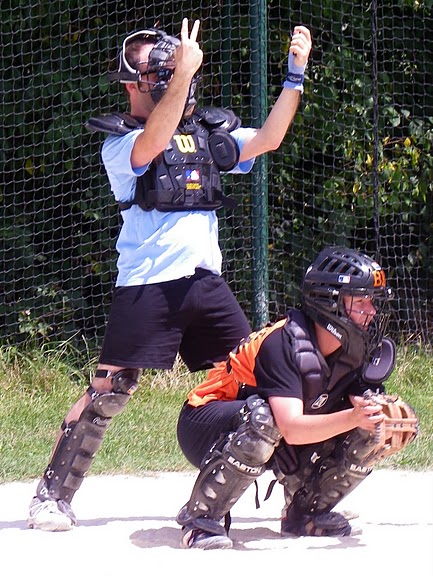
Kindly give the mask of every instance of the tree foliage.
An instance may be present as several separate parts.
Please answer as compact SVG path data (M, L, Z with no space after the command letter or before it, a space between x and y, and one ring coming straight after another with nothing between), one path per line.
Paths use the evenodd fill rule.
M189 3L155 1L146 7L135 1L64 0L60 1L4 0L1 5L2 116L0 253L3 265L0 294L1 333L5 341L22 342L28 338L85 340L96 346L100 343L116 272L115 242L120 220L100 159L101 137L87 132L83 122L96 113L126 107L122 92L107 83L103 73L113 65L122 37L130 31L158 23L173 35L179 32L182 15L202 20L201 39L205 56L201 90L203 104L231 107L247 125L255 124L250 87L258 78L251 59L254 26L249 3L198 1ZM269 304L272 319L297 301L299 281L307 263L323 243L344 243L378 254L390 270L396 289L397 326L407 339L429 341L433 268L431 198L433 177L433 77L432 1L388 0L379 4L328 0L286 3L281 0L268 0L265 15L268 37L267 81L270 107L278 94L286 66L285 53L293 25L303 23L312 29L314 49L308 69L303 101L291 131L280 150L270 155L268 181ZM250 265L254 242L251 178L225 177L226 189L239 199L239 209L221 214L221 239L225 256L225 273L245 310L250 311L254 273Z

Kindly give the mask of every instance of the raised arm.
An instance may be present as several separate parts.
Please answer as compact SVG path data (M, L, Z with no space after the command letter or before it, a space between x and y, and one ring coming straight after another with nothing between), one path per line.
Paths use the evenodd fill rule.
M290 43L288 61L288 73L281 93L270 112L264 124L243 146L240 161L245 161L264 153L278 148L283 140L295 116L299 103L300 95L303 91L303 77L312 45L310 32L305 26L296 26Z
M139 167L148 164L161 152L165 149L182 117L189 92L190 83L195 73L202 63L203 54L197 42L197 38L200 22L195 20L190 36L188 30L188 21L185 17L182 22L181 35L181 43L176 52L175 60L176 64L174 72L167 89L162 99L149 114L144 131L137 137L131 156L132 167Z

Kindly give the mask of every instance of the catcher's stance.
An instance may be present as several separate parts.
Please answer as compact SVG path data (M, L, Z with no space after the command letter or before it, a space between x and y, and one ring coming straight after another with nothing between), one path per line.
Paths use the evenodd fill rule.
M226 361L210 371L207 380L191 391L179 417L178 438L184 454L200 471L189 500L178 513L177 520L182 527L182 542L185 547L207 549L232 547L232 542L228 536L229 511L244 492L266 469L271 469L284 488L285 501L281 524L281 535L310 536L347 536L354 532L346 518L331 510L369 475L375 463L405 447L417 435L417 419L412 409L399 398L386 395L383 383L392 372L395 362L395 345L385 334L390 292L381 266L367 255L341 247L326 247L308 268L303 281L301 310L290 310L286 318L253 334L230 353Z

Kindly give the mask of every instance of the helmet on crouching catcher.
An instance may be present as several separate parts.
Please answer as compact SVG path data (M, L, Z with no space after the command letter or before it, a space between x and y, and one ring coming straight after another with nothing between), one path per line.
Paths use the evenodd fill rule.
M140 91L144 93L149 91L154 102L158 103L167 89L170 80L175 70L175 52L180 44L180 40L172 36L167 35L164 31L156 28L150 28L129 34L123 42L121 51L118 56L118 68L116 72L109 72L107 77L111 80L116 80L122 83L136 82ZM184 115L191 115L196 103L195 94L199 77L196 72L190 84L189 94L186 102ZM149 43L154 45L150 52L147 62L139 59L142 46ZM150 75L156 75L156 80L150 80Z
M390 311L388 302L392 295L391 291L386 285L385 273L380 265L370 257L355 250L337 246L324 248L315 260L308 268L305 274L302 289L302 300L304 312L314 321L334 335L341 343L343 350L352 358L364 362L368 361L373 350L381 343L388 323ZM349 317L350 313L347 302L347 296L351 297L350 302L359 297L370 298L375 310L373 318L366 313L364 324L355 322Z

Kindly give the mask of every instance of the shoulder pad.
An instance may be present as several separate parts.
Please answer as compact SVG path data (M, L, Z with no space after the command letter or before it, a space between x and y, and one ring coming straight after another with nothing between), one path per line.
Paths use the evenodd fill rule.
M95 117L90 118L85 124L85 126L89 131L110 133L108 134L124 135L134 130L144 128L144 122L134 117L127 113L123 113L113 112L114 113L105 114Z
M230 132L237 128L241 125L241 120L231 110L222 108L205 107L203 108L196 109L194 115L198 117L200 122L206 125L210 130L218 128L224 129Z

